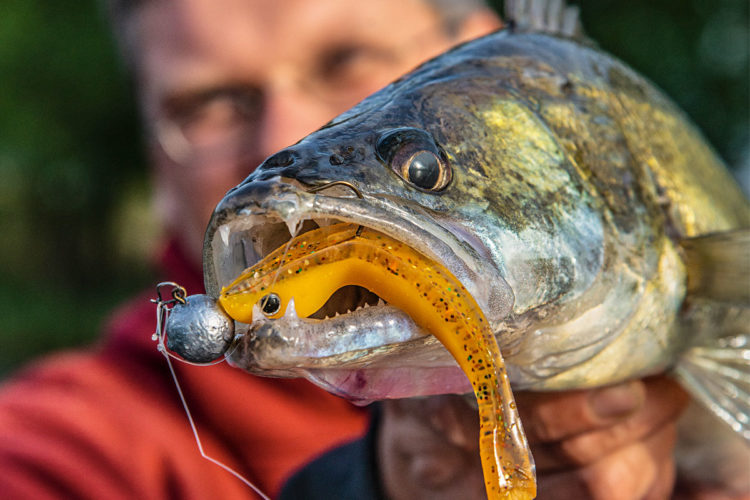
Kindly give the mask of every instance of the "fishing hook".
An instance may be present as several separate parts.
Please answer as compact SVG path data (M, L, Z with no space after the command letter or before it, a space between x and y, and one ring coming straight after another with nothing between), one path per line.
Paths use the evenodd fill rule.
M157 299L151 301L155 303L165 303L163 304L175 303L186 304L186 289L175 282L168 281L166 282L161 282L156 285ZM172 299L167 301L162 298L162 288L166 287L171 286L172 288L171 293Z
M163 344L165 335L165 325L171 309L175 304L185 304L187 294L185 288L174 282L161 282L156 285L157 298L150 301L157 305L156 314L156 331L151 338L159 343L159 350L165 349ZM165 299L162 295L162 289L166 287L172 287L170 294L172 299Z

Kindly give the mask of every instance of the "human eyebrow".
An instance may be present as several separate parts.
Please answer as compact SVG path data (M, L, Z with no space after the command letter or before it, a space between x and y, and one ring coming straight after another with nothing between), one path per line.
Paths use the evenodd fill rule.
M186 118L199 111L206 106L214 102L224 100L232 102L235 106L239 106L244 113L250 113L255 112L262 101L262 91L257 87L243 82L230 82L221 84L176 91L166 96L163 100L161 106L166 116L172 119Z
M393 58L396 48L390 44L385 43L381 40L365 38L361 38L356 40L344 39L332 41L326 44L319 49L316 58L318 65L324 68L329 69L339 64L345 63L354 58L363 56L387 59Z

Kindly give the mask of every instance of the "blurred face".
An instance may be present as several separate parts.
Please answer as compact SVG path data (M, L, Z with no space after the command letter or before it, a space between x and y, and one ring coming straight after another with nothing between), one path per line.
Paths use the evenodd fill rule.
M145 116L154 136L153 151L156 180L156 207L168 230L179 239L194 261L199 264L204 231L213 208L227 190L245 178L265 157L291 144L426 59L441 52L464 38L473 38L494 27L494 19L488 13L486 24L479 23L453 37L448 34L432 9L420 0L383 0L353 3L349 0L153 0L137 11L134 21L140 95Z

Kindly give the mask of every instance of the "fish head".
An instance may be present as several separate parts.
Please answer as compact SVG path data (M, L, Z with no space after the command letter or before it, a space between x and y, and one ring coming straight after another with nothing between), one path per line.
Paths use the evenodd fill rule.
M530 162L562 162L562 155L549 133L512 91L499 88L496 77L484 67L482 53L450 53L431 61L372 96L297 143L269 157L239 185L228 192L216 208L207 231L204 248L204 272L207 292L216 298L240 274L300 233L341 221L377 230L405 244L448 269L474 298L493 329L513 310L515 295L506 278L505 261L494 240L497 227L515 227L524 222L517 209L533 201L507 192L508 176L516 184L536 181L520 179L515 166ZM448 354L441 353L437 342L400 311L358 287L346 287L333 295L315 316L298 315L293 304L300 289L271 298L259 293L255 305L260 312L246 328L246 341L229 356L231 362L251 372L279 376L305 376L336 393L358 400L466 391L465 378ZM501 346L515 342L511 335L500 340Z

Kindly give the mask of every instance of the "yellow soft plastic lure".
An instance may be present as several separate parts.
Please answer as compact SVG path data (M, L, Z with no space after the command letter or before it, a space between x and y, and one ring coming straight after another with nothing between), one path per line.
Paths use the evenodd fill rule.
M358 285L368 289L411 316L414 322L431 333L448 349L472 384L478 405L480 424L480 453L488 499L534 499L536 489L533 464L516 409L500 350L483 314L473 298L449 271L402 243L376 231L353 224L341 223L311 231L296 237L241 274L233 283L223 289L219 301L226 312L237 321L251 324L255 305L265 306L269 294L274 294L274 306L268 317L277 318L283 315L292 299L298 316L307 317L314 313L342 286Z

